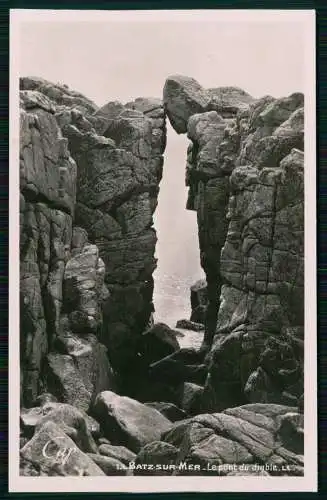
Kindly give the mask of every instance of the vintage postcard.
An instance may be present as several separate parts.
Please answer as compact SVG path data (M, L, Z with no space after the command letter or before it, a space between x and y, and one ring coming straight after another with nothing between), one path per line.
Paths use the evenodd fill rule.
M40 492L317 491L316 271L315 10L84 11L12 10L10 16L10 369L9 405L10 427L9 480L11 492Z

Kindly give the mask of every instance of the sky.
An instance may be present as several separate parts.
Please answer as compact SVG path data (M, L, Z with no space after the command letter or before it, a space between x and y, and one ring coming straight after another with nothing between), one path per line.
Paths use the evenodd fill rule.
M20 75L39 76L55 82L62 82L81 92L100 105L117 98L126 102L134 97L150 95L160 96L166 76L177 73L194 77L205 87L232 85L239 86L255 97L270 94L277 97L304 89L304 69L303 58L304 48L303 25L298 22L243 23L209 22L123 22L63 22L48 21L23 23L20 32Z
M22 23L19 33L19 72L21 76L38 76L54 82L63 83L87 96L100 106L112 100L127 102L138 97L161 97L166 77L176 73L194 77L204 87L239 86L256 98L268 94L278 97L299 91L304 92L305 81L304 62L304 36L303 25L296 20L279 22L240 22L236 19L229 22L216 20L199 21L194 17L192 21L114 22L56 21L56 15L50 21ZM185 210L187 190L184 184L187 142L186 136L178 136L168 124L168 135L163 177L155 219L158 238L156 254L159 261L156 273L155 304L157 311L157 319L170 321L179 315L189 315L189 296L184 294L184 305L179 305L180 311L172 310L174 306L170 303L168 308L163 296L169 294L164 283L168 275L173 284L192 282L203 276L199 261L196 214Z

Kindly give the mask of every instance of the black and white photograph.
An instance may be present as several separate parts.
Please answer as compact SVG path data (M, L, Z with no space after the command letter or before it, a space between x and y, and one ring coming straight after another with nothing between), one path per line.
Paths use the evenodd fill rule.
M316 294L315 31L315 11L216 11L71 11L11 10L10 115L10 443L11 491L131 491L317 491L316 407Z

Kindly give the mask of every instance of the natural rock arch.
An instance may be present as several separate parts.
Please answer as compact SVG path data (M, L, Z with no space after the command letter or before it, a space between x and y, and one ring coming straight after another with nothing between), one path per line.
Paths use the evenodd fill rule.
M152 217L157 205L159 185L163 172L163 156L166 144L166 115L177 133L186 133L191 141L187 154L186 179L189 189L187 208L197 211L201 264L207 276L208 305L204 349L210 352L208 359L209 374L204 393L203 406L212 409L233 405L243 398L257 398L260 391L268 399L294 402L303 388L303 383L292 384L293 374L301 369L301 346L303 329L303 94L295 94L283 99L268 97L256 100L239 88L227 87L205 90L192 77L172 76L165 82L163 100L139 98L125 105L113 101L100 109L82 95L67 88L34 78L21 78L21 233L21 286L23 327L22 338L23 387L26 399L31 402L42 389L40 374L44 371L60 379L61 366L72 365L72 378L78 379L87 405L95 391L109 383L113 376L103 357L105 343L114 370L123 373L137 362L140 338L151 318L156 237ZM267 389L258 391L250 383L258 365L265 368ZM270 357L278 360L278 376L271 368ZM98 338L79 338L82 331L93 332ZM81 353L88 352L87 371L83 367ZM103 380L94 366L101 364L106 376ZM65 301L73 283L72 303ZM270 337L275 338L274 345L266 344ZM55 349L56 358L47 355ZM90 384L88 369L93 373ZM70 390L68 376L67 399Z

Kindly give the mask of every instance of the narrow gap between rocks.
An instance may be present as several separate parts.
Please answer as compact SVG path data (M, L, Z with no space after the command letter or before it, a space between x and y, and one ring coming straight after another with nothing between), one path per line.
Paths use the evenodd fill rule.
M185 178L188 141L186 135L177 135L167 119L167 144L164 157L163 177L161 182L157 208L154 217L154 226L157 232L158 241L156 247L157 268L154 273L154 290L153 299L155 311L154 316L154 321L164 323L172 328L176 328L176 322L181 319L190 319L191 311L190 288L197 280L206 278L200 264L200 255L198 237L197 217L195 211L186 210L188 190L185 184ZM180 344L189 347L196 347L201 344L203 335L198 332L183 330L184 337L180 338Z

